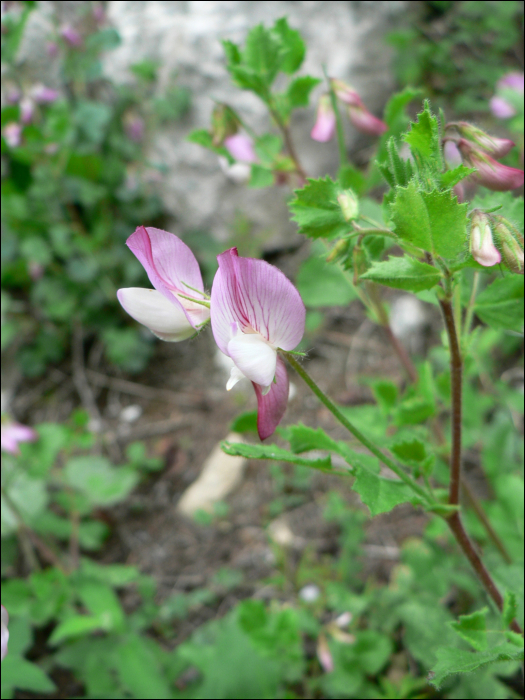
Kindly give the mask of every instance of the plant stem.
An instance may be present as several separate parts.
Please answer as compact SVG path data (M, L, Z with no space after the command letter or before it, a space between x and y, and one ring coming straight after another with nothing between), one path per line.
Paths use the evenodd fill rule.
M472 325L473 316L474 312L474 308L477 291L479 283L480 274L477 269L474 273L472 289L471 294L466 311L463 329L463 337L466 337L470 332Z
M335 93L332 87L325 69L323 66L323 71L329 87L329 91L332 108L334 112L336 120L336 129L340 163L340 167L348 166L349 162L345 142L344 131Z
M286 148L295 166L298 175L306 182L307 175L300 162L295 149L291 136L289 128L282 120L278 112L275 108L272 100L268 104L270 112L283 136Z
M439 300L441 306L449 341L452 400L452 449L450 461L449 505L458 506L459 502L461 475L462 390L462 359L451 300ZM501 612L503 608L503 598L470 539L463 526L459 512L455 512L446 519L450 529L486 590ZM516 632L522 634L522 630L515 619L511 623L511 629Z
M506 563L511 564L513 560L509 554L504 544L492 526L484 510L472 492L466 480L462 476L461 481L461 489L462 493L466 498L470 506L474 511L492 541L502 556Z
M348 431L375 456L386 466L392 471L406 484L429 504L434 505L432 497L418 484L398 465L384 453L358 430L343 414L331 400L318 386L315 382L293 356L285 352L283 352L289 363L305 382L321 402Z
M442 311L449 340L452 401L452 449L450 463L449 505L459 505L460 482L461 476L461 451L462 429L462 359L451 302L447 300L439 300Z
M503 598L476 550L473 543L468 536L463 526L459 513L456 512L446 519L448 525L461 548L474 569L478 577L500 611L503 611ZM510 628L515 632L519 634L523 634L521 627L514 618L510 624Z

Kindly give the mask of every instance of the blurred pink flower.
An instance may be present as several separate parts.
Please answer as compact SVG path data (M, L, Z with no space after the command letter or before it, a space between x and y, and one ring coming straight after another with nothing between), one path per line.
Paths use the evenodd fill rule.
M372 136L380 136L386 131L388 127L383 121L376 117L365 108L364 105L357 106L349 105L348 112L350 120L357 130L365 134Z
M82 46L83 42L82 38L79 32L75 29L69 24L64 24L60 29L60 35L69 45L74 47L78 47Z
M20 452L19 447L19 443L24 442L31 442L36 440L38 436L36 432L32 428L15 422L7 421L1 423L1 449L8 453L16 455Z
M245 134L237 133L224 138L224 146L235 160L246 163L252 163L257 161L258 159L253 146L253 142L251 138Z
M520 72L511 72L504 76L499 80L497 84L497 88L500 89L509 88L517 92L524 92L525 77L524 73Z
M54 102L59 96L59 92L52 88L46 86L41 83L36 83L32 88L30 92L31 96L37 103L42 104L48 104Z
M496 95L491 98L490 103L490 108L494 116L500 119L507 119L513 117L516 113L515 109L508 101L501 97Z
M324 634L321 633L318 638L317 643L317 657L323 669L326 673L331 673L334 669L334 664L332 655L329 648L327 640Z
M19 123L11 122L6 124L2 132L5 140L8 145L12 148L19 146L21 142L22 127Z
M334 136L336 129L336 116L332 106L331 99L329 94L325 94L320 97L318 104L316 121L311 131L311 138L314 140L322 143L330 141Z
M8 650L8 644L9 636L8 625L9 617L6 608L1 604L1 660L3 660L7 654Z
M144 120L139 115L128 113L124 119L124 129L129 139L139 144L144 138L145 124Z
M511 90L517 93L524 93L524 74L519 72L511 72L501 78L496 85L496 95L490 101L490 108L495 117L502 119L508 119L516 114L516 108L503 96L497 93L507 90Z
M515 189L523 185L524 179L524 172L516 168L503 165L485 153L475 148L470 142L465 139L459 139L457 145L461 153L466 164L477 169L477 172L471 176L472 179L493 191L505 191Z
M59 48L57 43L53 41L51 41L46 44L46 51L49 57L53 58L57 56L58 54Z
M280 270L264 261L258 259L239 257L236 248L231 248L218 256L219 268L214 279L211 295L211 322L213 335L220 350L235 363L226 387L228 391L243 377L252 381L258 404L257 426L260 439L264 439L272 435L283 416L287 405L289 390L288 378L284 362L276 350L293 350L302 339L305 325L305 308L298 291Z
M151 282L155 289L135 288L120 288L117 293L118 300L130 316L148 328L160 339L172 342L182 341L194 335L209 320L209 309L197 302L205 301L202 279L198 263L190 248L173 234L154 228L141 226L127 239L127 245L145 269ZM191 297L194 301L185 297Z
M20 112L20 119L23 124L27 124L31 123L34 114L34 110L35 106L34 101L29 97L26 96L21 99L19 104Z

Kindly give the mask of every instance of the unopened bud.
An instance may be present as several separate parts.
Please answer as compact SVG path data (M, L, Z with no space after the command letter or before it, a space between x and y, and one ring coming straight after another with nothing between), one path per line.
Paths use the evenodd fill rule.
M494 243L489 219L486 214L476 209L473 214L471 219L470 242L470 251L474 259L481 265L485 267L491 267L501 262L501 255Z
M386 124L367 110L363 105L357 106L349 105L348 110L349 118L356 129L365 134L372 136L381 136L388 128Z
M315 125L312 129L310 134L312 139L322 143L330 141L334 136L336 128L336 116L333 109L330 94L323 94L319 100Z
M336 96L343 103L356 106L363 106L362 100L356 90L339 79L330 79L330 85Z
M524 241L523 236L520 231L507 220L500 216L492 216L493 220L495 221L494 230L495 237L499 245L502 255L502 260L506 267L513 272L519 274L524 274Z
M454 125L462 137L469 140L488 154L496 158L500 158L506 155L516 143L508 139L493 137L482 130L466 122L459 122Z
M337 199L342 211L345 221L349 221L358 217L359 210L359 202L357 196L351 189L348 189L338 195Z
M224 141L227 137L232 136L237 133L240 125L240 121L232 109L228 105L220 103L215 106L212 115L212 135L213 145L217 147L222 145Z
M476 168L477 172L471 176L476 181L491 190L496 191L505 191L515 189L523 185L524 179L524 174L522 170L503 165L487 154L475 148L471 142L465 139L459 139L457 145L467 165Z

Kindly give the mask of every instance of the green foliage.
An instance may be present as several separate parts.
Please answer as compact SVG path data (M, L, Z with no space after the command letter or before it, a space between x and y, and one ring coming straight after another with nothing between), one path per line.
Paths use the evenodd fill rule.
M306 306L315 308L329 306L344 306L357 296L354 288L348 276L340 268L326 262L326 251L320 246L314 246L310 257L301 264L297 276L297 287Z
M343 211L337 199L343 192L342 188L330 178L326 177L315 180L309 178L305 187L295 191L296 198L289 204L292 215L292 219L298 224L300 232L312 238L324 238L331 239L349 232L350 228L348 222L344 219Z
M522 332L523 328L523 287L524 283L523 276L509 275L503 278L497 279L478 295L474 309L480 319L492 327L498 329L507 329Z
M440 687L449 676L460 673L468 673L502 661L523 661L523 646L521 649L512 643L504 642L487 651L469 652L455 648L443 647L437 649L436 654L438 660L431 673L429 680L436 688Z
M387 262L374 262L371 268L365 273L361 275L361 279L368 279L394 288L417 292L426 289L431 289L441 281L441 275L439 270L434 267L411 258L405 257L390 257Z

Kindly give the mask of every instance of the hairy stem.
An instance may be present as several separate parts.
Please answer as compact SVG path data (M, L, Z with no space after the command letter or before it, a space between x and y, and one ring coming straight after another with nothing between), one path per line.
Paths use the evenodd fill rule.
M297 172L304 182L306 181L307 175L300 162L292 140L289 128L282 120L278 112L271 103L269 106L271 114L275 121L283 136L284 142L289 155L294 163Z
M458 506L459 502L461 475L461 442L462 420L462 359L452 305L449 300L439 300L449 341L452 402L452 448L450 465L449 505ZM489 595L493 600L501 612L503 608L503 598L492 578L482 561L473 543L464 529L459 512L456 512L446 519L450 529ZM511 627L513 631L522 634L522 630L516 620L512 620Z
M380 449L360 432L343 414L331 400L318 386L315 382L293 356L285 352L284 354L289 363L310 388L317 397L343 426L376 457L393 472L416 493L423 498L426 503L432 505L434 504L432 497L417 483L397 464Z

